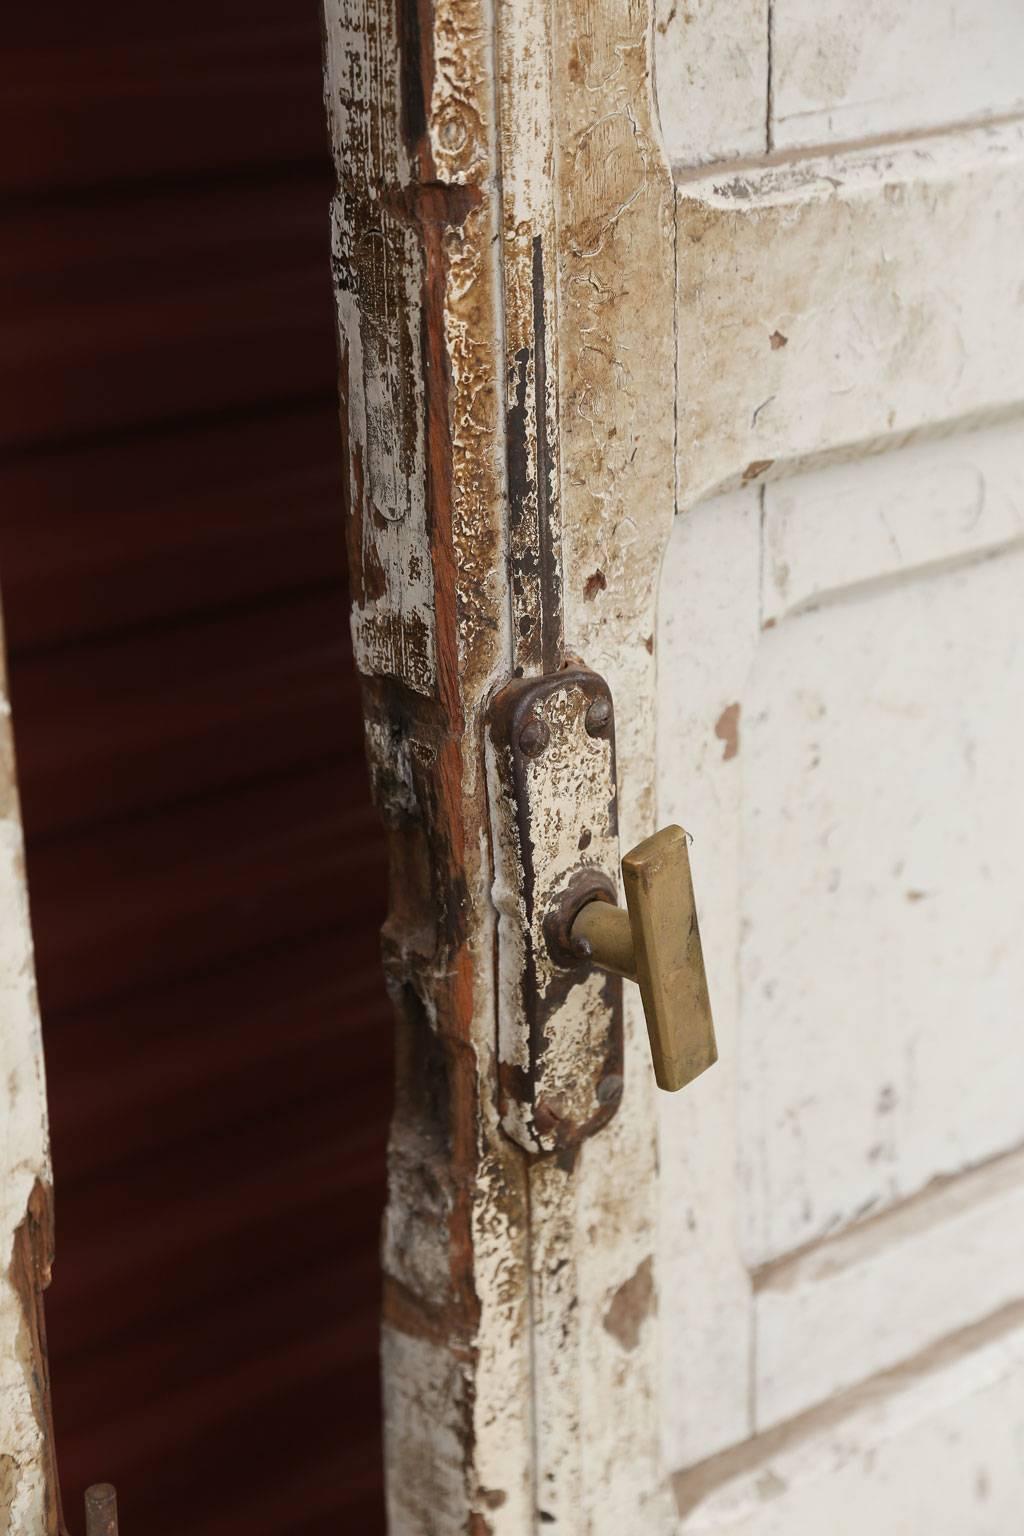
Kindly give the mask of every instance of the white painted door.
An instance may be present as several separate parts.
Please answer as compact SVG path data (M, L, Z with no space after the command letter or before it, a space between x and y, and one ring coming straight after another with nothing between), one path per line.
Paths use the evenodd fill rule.
M1015 0L869 0L857 7L822 0L642 0L326 0L327 96L339 174L335 244L357 662L365 675L370 767L392 842L395 898L384 941L401 1039L383 1266L390 1529L399 1536L614 1536L722 1531L739 1536L1013 1536L1024 1508L1024 796L1024 11ZM523 959L543 917L521 873L490 703L514 678L551 679L578 658L607 681L614 703L620 852L668 821L688 827L720 1063L676 1097L656 1095L639 1004L627 987L621 1100L566 1152L533 1143L505 1102L529 1053L521 1023L537 994L567 1103L588 1100L609 992ZM543 807L566 867L587 865L600 839L569 840L587 742Z
M719 1038L720 1065L676 1100L660 1100L658 1249L664 1455L683 1531L1014 1533L1024 1520L1024 804L1024 138L1024 9L1008 0L968 6L880 1L859 7L777 1L665 8L658 29L658 94L676 186L678 396L677 509L659 592L658 818L687 824Z

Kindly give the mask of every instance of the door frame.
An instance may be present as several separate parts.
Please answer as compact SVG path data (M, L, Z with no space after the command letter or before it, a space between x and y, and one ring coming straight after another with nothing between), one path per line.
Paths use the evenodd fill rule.
M659 1458L655 1310L656 1169L653 1082L637 1000L625 1008L625 1088L617 1114L571 1160L528 1157L499 1127L496 1060L500 946L485 764L486 714L492 694L513 676L556 671L572 655L606 677L615 700L619 824L623 848L654 830L655 610L658 574L674 513L674 191L654 108L652 7L643 0L558 7L552 0L441 0L434 5L325 0L326 96L338 179L333 240L354 642L363 683L370 779L389 836L392 894L383 947L399 1042L383 1252L386 1471L391 1532L609 1531L669 1521L670 1498Z

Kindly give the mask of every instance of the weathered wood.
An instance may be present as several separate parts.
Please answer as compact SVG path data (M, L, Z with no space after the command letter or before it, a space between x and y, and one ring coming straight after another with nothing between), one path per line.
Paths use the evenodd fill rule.
M1024 76L1020 65L1024 46L1024 14L1018 5L1001 0L955 0L938 6L930 0L868 0L856 9L838 5L822 7L811 0L772 0L772 146L793 147L924 130L1019 110L1024 103Z
M554 101L560 150L554 168L560 248L558 331L566 642L608 681L615 704L620 843L623 851L654 829L654 642L658 571L673 515L673 198L654 97L652 8L642 1L594 0L575 6L557 5ZM657 1180L653 1078L643 1014L627 988L623 1100L612 1122L582 1148L578 1169L575 1224L562 1243L575 1257L563 1280L562 1304L580 1350L574 1415L554 1412L553 1434L574 1436L581 1497L576 1508L560 1501L566 1531L608 1536L630 1529L663 1529L669 1509L658 1459ZM558 1218L557 1170L550 1170L546 1194L553 1220ZM551 1325L547 1348L557 1350L557 1329Z
M1003 233L1024 228L1024 128L1016 122L884 148L870 148L681 180L678 217L679 497L683 509L722 491L841 457L853 458L913 433L937 434L958 421L983 421L1013 410L1024 398L1024 311L1017 298L1020 278L1016 241Z
M998 919L998 948L942 945L955 914L929 906L924 878L874 903L890 848L903 874L933 854L977 906L985 900L971 846L993 849L999 890L1011 890L994 822L1020 758L973 751L989 719L1010 712L1018 675L1009 652L971 689L1011 612L1020 552L1016 458L1004 424L1024 399L1017 260L1005 230L1020 228L1024 197L1021 127L1009 123L828 155L773 156L773 7L708 5L652 17L647 4L499 2L493 16L466 0L408 10L330 0L327 85L340 173L336 253L357 657L363 671L371 764L392 841L394 896L385 942L402 1043L385 1250L390 1509L395 1532L518 1536L553 1525L572 1536L674 1528L666 1467L684 1526L759 1531L778 1430L818 1481L831 1474L848 1426L880 1457L907 1421L904 1365L913 1377L913 1431L892 1454L892 1476L907 1487L925 1447L963 1427L971 1385L1014 1345L1013 1247L998 1240L1003 1189L935 1202L928 1181L1007 1153L1019 1114L990 1070L1006 1049L1015 963L1005 934L1024 920L1015 893ZM655 809L695 831L692 861L721 1048L717 1071L657 1110L637 1007L627 1008L622 1107L575 1155L526 1157L501 1133L495 1043L519 981L515 929L527 904L483 775L482 731L489 694L512 676L550 672L575 655L608 679L615 700L619 820L624 847L652 829ZM784 1369L800 1315L823 1318L842 1294L896 1285L919 1258L963 1275L963 1244L979 1240L994 1260L984 1293L952 1283L869 1341L853 1327L800 1374ZM964 1014L973 997L988 1033L976 1089L936 1132L960 1057L942 1049L919 1070L914 1019ZM892 1157L880 1129L893 1051L924 1102ZM882 953L889 992L861 1006L838 946L853 931L856 978ZM551 1022L573 1040L583 998L571 989ZM845 462L901 446L856 482ZM762 155L754 166L696 170L717 156ZM971 805L975 838L947 816L947 805ZM971 449L938 442L961 427L976 428ZM921 1198L937 1221L917 1227L906 1202ZM917 810L942 834L919 848ZM878 1250L855 1224L877 1211ZM794 1503L805 1527L830 1506ZM850 510L831 539L824 508ZM834 843L845 872L829 889ZM908 990L924 971L924 1006Z
M3 1166L0 1170L0 1516L12 1536L58 1536L61 1526L47 1362L43 1291L49 1282L53 1255L51 1183L41 1035L36 999L22 841L5 671L0 651L0 1041L0 1081L3 1085Z
M840 1392L931 1349L950 1334L979 1323L1019 1301L1024 1262L1024 1158L1018 1151L950 1180L940 1180L912 1200L754 1274L755 1300L757 1427L760 1431L794 1417ZM814 1339L814 1349L795 1351L792 1345L796 1338Z
M498 231L491 62L484 14L473 4L440 4L428 10L334 0L326 5L327 102L340 183L335 208L335 263L356 660L365 677L368 751L375 795L391 839L392 901L384 951L398 1025L398 1072L385 1237L385 1426L390 1530L397 1533L486 1531L497 1517L505 1530L525 1529L532 1518L525 1270L526 1192L520 1154L498 1131L494 1083L495 1035L482 718L487 689L508 670L510 655L504 550L501 347L494 242Z
M655 1455L654 1150L644 1029L629 1028L630 1115L621 1133L604 1130L570 1165L543 1159L531 1169L497 1124L494 932L481 728L489 690L514 672L554 671L570 648L595 665L607 654L625 701L620 789L628 796L627 837L650 831L654 603L658 562L672 517L672 185L654 123L649 7L596 4L571 13L548 2L498 6L495 50L488 16L464 0L417 11L331 2L327 8L328 101L340 181L334 240L357 661L365 676L368 742L380 809L391 829L394 896L384 944L399 1016L400 1066L385 1244L389 1499L394 1532L524 1532L557 1520L564 1531L617 1532L626 1518L668 1518ZM571 536L574 591L563 592L562 554ZM648 391L652 362L664 386Z
M1017 112L1024 103L1020 58L1024 42L1024 20L1019 7L1002 0L957 0L938 6L930 0L870 0L858 7L818 5L812 0L658 0L656 31L658 104L668 157L679 168L748 159L769 153L925 132Z
M657 100L667 155L674 166L690 167L756 156L768 148L769 34L772 0L658 0L656 29Z
M805 1411L1018 1296L1021 1261L1012 1244L1013 1217L997 1198L1009 1173L995 1171L944 1196L927 1194L927 1231L913 1204L933 1182L1017 1147L1023 1131L1016 1075L1006 1068L1018 1048L1015 998L1024 984L1011 934L1023 920L1014 870L1022 835L1015 785L1023 768L1014 732L998 733L1020 689L1016 631L1021 573L1020 428L1008 424L732 493L695 508L677 525L664 571L662 723L673 753L660 761L661 817L688 816L697 836L691 852L722 1056L715 1075L661 1112L662 1270L673 1278L668 1314L666 1454L689 1467L787 1416ZM795 1340L827 1331L827 1343L803 1356ZM849 1249L816 1244L849 1227ZM696 614L685 600L696 583L704 597ZM852 1241L865 1214L880 1223Z
M862 1391L849 1393L818 1414L812 1414L675 1478L679 1536L697 1532L728 1536L788 1536L794 1531L827 1529L841 1536L912 1528L944 1536L963 1536L964 1531L1013 1530L1024 1495L1024 1459L1020 1454L1020 1426L1024 1410L1024 1321L1019 1303L980 1327L955 1336L931 1353L883 1376Z

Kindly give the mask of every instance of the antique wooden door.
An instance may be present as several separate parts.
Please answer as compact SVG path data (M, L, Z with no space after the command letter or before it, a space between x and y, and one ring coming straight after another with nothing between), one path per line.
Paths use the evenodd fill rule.
M389 1511L397 1535L689 1532L1014 1532L1024 1503L1024 898L1018 872L1024 848L1024 431L1024 11L1010 0L809 5L806 0L641 0L326 0L327 100L339 177L333 233L355 636L375 793L391 837L393 901L383 943L401 1041L384 1256ZM686 827L721 1061L675 1096L656 1092L636 988L618 984L545 948L546 901L668 822Z
M326 97L338 177L332 232L354 630L374 794L390 840L392 902L383 942L399 1044L383 1256L388 1516L394 1536L602 1536L1018 1533L1024 1504L1024 894L1024 426L1024 12L1015 0L821 0L325 0ZM3 1263L0 1279L0 1507L12 1536L58 1529L40 1297L51 1261L46 1120L13 767L7 732L0 733L4 796ZM676 1094L657 1090L639 993L569 946L581 880L615 900L620 855L674 822L686 827L719 1059Z
M812 5L803 0L496 0L326 0L327 100L340 179L333 226L355 628L376 797L392 837L393 902L384 942L401 1044L384 1254L389 1512L394 1533L851 1532L1013 1532L1024 1506L1024 898L1018 872L1024 848L1024 429L1024 12L1010 0ZM587 966L558 968L538 937L544 898L671 821L686 826L721 1060L677 1095L656 1092L636 989L626 982L624 1048L616 1055L617 990ZM606 685L614 711L617 817L567 843L610 760L580 714Z

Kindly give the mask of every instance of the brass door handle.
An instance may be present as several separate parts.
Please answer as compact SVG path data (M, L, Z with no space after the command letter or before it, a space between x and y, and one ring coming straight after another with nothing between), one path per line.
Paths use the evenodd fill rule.
M569 936L575 956L639 984L658 1087L671 1092L681 1089L717 1061L717 1050L691 878L687 834L679 826L668 826L643 841L623 857L621 865L627 905L625 910L597 891L572 918Z

